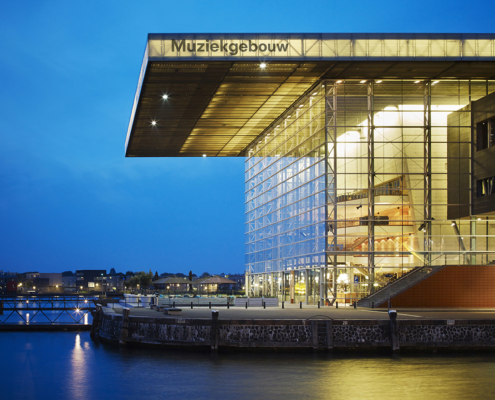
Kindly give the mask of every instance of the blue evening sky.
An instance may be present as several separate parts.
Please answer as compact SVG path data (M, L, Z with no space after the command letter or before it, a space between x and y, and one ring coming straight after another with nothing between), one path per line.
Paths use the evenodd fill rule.
M244 182L242 158L124 158L124 143L147 33L218 32L453 32L480 33L494 31L493 18L495 7L493 1L252 1L115 1L32 1L3 1L0 9L0 270L55 272L79 269L151 270L155 272L242 273L244 266Z

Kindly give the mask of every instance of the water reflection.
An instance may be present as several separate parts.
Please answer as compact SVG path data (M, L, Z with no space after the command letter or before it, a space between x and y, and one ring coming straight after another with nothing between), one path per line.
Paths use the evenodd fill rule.
M429 353L421 356L390 356L346 355L304 352L300 353L263 351L222 353L213 356L210 352L132 348L101 345L90 340L88 332L75 333L49 332L1 332L0 337L0 351L6 367L2 368L0 399L89 399L116 398L120 400L146 398L197 399L297 399L301 398L318 399L341 398L350 399L460 399L495 398L495 354L464 354L449 356Z
M71 366L71 375L70 382L72 386L72 398L88 398L86 392L88 383L87 374L87 367L85 351L81 345L81 334L77 333L75 337L75 343L74 347L72 351ZM87 349L89 348L85 345L90 345L86 342L84 347Z

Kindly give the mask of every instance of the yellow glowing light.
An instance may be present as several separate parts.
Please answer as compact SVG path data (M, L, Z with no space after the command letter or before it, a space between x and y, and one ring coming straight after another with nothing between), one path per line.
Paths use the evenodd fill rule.
M150 123L154 126L156 126L157 122L154 120Z
M266 68L266 64L265 63L261 63L260 65L260 69L261 67L262 69Z

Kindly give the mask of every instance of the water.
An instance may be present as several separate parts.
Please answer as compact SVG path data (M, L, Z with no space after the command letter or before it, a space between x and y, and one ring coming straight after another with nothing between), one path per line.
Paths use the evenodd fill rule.
M207 399L342 399L486 399L495 397L495 355L486 354L445 356L436 354L417 356L357 356L259 351L254 353L247 351L215 355L205 352L177 350L122 348L94 343L86 332L0 332L0 353L2 361L2 376L0 390L0 399L182 399L186 400Z

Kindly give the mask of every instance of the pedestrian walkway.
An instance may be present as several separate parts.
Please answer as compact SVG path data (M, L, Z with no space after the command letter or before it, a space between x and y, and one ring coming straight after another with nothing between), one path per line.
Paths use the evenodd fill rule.
M212 309L219 310L219 320L271 319L320 319L324 318L335 319L343 319L376 320L389 319L387 309L377 309L345 307L320 307L304 304L302 310L299 305L285 304L284 309L277 307L264 308L260 307L241 308L237 307L223 308L216 307ZM440 309L398 309L398 319L453 319L486 320L495 319L495 309ZM197 307L192 309L181 307L182 311L180 316L170 316L160 312L146 308L133 308L129 311L131 316L137 316L159 318L200 318L211 319L212 310L207 307ZM122 309L113 309L104 308L105 312L122 314Z

